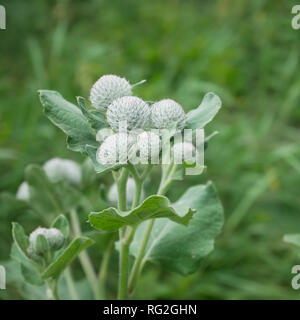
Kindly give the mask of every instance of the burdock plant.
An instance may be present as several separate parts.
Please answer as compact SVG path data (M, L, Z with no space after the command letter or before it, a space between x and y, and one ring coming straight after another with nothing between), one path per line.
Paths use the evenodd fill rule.
M109 188L108 197L111 206L99 212L90 212L86 217L92 228L103 232L118 233L114 247L119 253L119 266L118 299L125 299L133 294L145 263L152 262L166 270L184 275L190 274L196 271L204 257L213 250L215 237L220 233L223 222L223 209L214 186L210 181L205 185L195 185L187 189L174 204L165 195L175 180L183 180L188 172L200 174L203 170L203 163L197 162L197 156L207 141L196 144L197 130L203 130L204 126L211 121L221 107L221 100L213 93L206 94L201 104L195 109L186 114L182 106L174 100L168 99L150 103L132 95L134 86L125 79L114 75L101 76L91 89L90 96L91 106L87 106L86 99L77 96L77 106L65 100L58 92L40 89L39 94L46 116L67 135L67 145L69 149L84 154L92 163L96 174L112 173L114 184ZM67 269L72 259L68 259L63 248L58 246L62 240L60 233L54 229L38 229L27 239L23 231L21 233L27 244L23 247L14 226L15 241L22 254L36 265L42 277L54 291L56 297L55 285L60 274ZM97 288L103 288L103 275L93 276L93 267L87 255L82 257L81 250L93 243L77 234L82 243L81 249L73 253L72 258L80 254L83 267L92 284L96 281L100 282L94 288L95 298L101 298ZM155 194L150 195L145 192L144 183L152 178L152 172L160 171L161 180ZM180 140L186 129L190 129L191 133L189 142ZM74 166L73 189L80 177ZM58 248L62 253L55 255L52 248ZM60 176L68 176L72 167L69 172L61 171ZM53 242L49 234L56 236L57 240ZM175 150L180 150L180 156L175 155ZM71 220L77 219L73 212ZM108 259L109 255L104 254L103 259ZM26 193L23 185L22 196ZM48 163L44 168L51 167Z

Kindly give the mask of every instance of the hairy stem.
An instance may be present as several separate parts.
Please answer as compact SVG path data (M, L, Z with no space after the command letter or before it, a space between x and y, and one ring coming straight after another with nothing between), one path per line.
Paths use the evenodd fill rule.
M155 221L155 219L153 219L148 222L148 225L140 248L131 273L129 283L129 294L133 293L142 270L145 261L143 261L144 253ZM161 195L165 194L172 182L172 176L176 169L176 165L171 163L169 166L162 167L162 175L161 180L157 194Z
M141 270L141 264L144 254L145 249L149 239L153 226L155 219L153 219L148 222L148 226L147 227L146 232L142 241L141 247L140 247L138 255L134 263L133 268L131 272L128 289L130 296L133 292L136 286Z
M54 300L60 300L58 293L58 283L57 279L49 279L46 281L49 291L50 289L51 295L51 299Z
M134 236L135 230L134 228L131 228L130 232L128 236L128 237L121 236L120 239L120 269L119 286L118 300L123 300L127 298L128 276L128 272L129 252L129 248Z
M125 239L126 233L126 227L119 229L120 248L119 259L119 279L118 294L118 298L121 300L125 299L127 295L128 269L129 247L126 243ZM127 207L126 198L126 191L127 181L129 173L126 168L123 168L118 179L115 174L113 176L116 181L118 192L118 207L120 211L126 211Z
M135 182L136 189L135 190L135 195L134 200L132 205L132 209L138 206L140 202L143 185L146 179L150 173L152 169L153 165L149 164L141 175L140 176L136 169L133 165L129 165L129 168L130 172L132 175Z
M109 262L111 255L113 247L113 244L115 240L115 236L113 236L110 240L109 244L104 253L101 264L98 277L98 281L99 291L103 300L104 299L106 298L105 282L106 282L108 268Z
M126 168L122 168L122 170L120 176L117 181L118 197L118 207L120 211L126 211L127 209L127 203L126 198L127 200L126 193L126 189L129 172L128 171Z

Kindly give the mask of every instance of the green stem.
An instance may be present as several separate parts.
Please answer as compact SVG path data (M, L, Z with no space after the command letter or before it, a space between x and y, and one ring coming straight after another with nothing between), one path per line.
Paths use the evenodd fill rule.
M136 189L135 190L135 195L134 200L132 205L132 209L138 206L140 202L143 185L145 180L151 171L153 166L150 163L145 170L142 175L139 175L139 174L134 166L130 164L129 167L130 172L132 175L135 182Z
M121 300L125 299L127 295L128 269L129 246L124 239L126 235L126 227L119 229L120 248L119 257L119 279L118 294L118 298ZM127 207L126 198L126 191L127 181L129 173L126 168L123 168L118 179L114 173L113 176L117 184L118 194L118 207L120 211L126 211Z
M79 300L79 296L76 289L73 279L72 274L70 267L68 267L65 272L65 275L68 288L70 295L73 301L74 300Z
M118 196L118 206L120 211L126 211L127 207L126 198L126 191L127 181L129 173L127 169L125 168L123 168L119 178L117 182Z
M150 236L155 220L155 219L149 220L149 222L140 248L132 270L131 272L129 284L129 294L133 293L142 270L144 263L143 259L146 246L149 240ZM162 167L162 176L161 180L157 194L161 195L165 194L165 193L172 182L172 176L178 166L172 163L167 167Z
M131 272L128 289L130 296L133 292L136 286L141 270L141 265L145 249L149 239L153 226L155 219L151 219L148 223L147 229L143 239L141 247L140 247L138 255L134 263L133 268Z
M109 263L113 247L113 244L115 240L115 236L113 236L110 241L104 253L102 260L98 277L98 281L99 291L101 295L103 300L105 299L106 295L105 285Z
M54 300L60 300L58 293L58 285L57 287L58 282L57 279L50 279L46 281L48 287L51 292L51 299Z
M171 163L167 169L166 172L166 174L162 174L162 177L157 194L162 195L164 195L168 190L173 181L172 178L172 177L176 170L178 166L179 165L175 164Z
M98 284L98 279L93 267L92 263L86 251L84 250L78 256L82 267L84 272L85 273L88 280L93 291L94 295L97 300L101 297L99 297L99 292L97 282ZM81 236L81 230L79 221L75 209L72 209L70 212L72 228L75 237L77 237Z
M130 232L128 237L126 239L123 235L122 237L122 232L120 232L120 257L119 266L120 270L119 281L119 289L118 298L119 300L123 300L127 298L128 276L129 248L134 236L135 230L135 228L132 228Z
M135 191L135 195L134 200L132 205L132 209L138 206L140 202L142 190L143 183L140 181L135 181L136 188Z

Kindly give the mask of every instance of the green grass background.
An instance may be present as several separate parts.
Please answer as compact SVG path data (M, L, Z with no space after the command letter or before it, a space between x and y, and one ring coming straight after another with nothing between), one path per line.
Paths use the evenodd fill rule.
M59 91L68 99L75 102L75 96L88 97L91 85L103 74L119 74L134 83L147 78L147 83L136 88L134 93L149 101L169 97L181 103L187 111L198 106L205 92L213 91L222 97L223 107L213 122L206 127L206 135L216 130L220 133L210 143L205 156L207 169L201 177L187 177L184 182L176 183L168 195L173 201L189 186L211 180L215 182L224 205L226 222L222 234L217 240L214 252L205 260L195 274L185 277L164 272L151 265L146 268L134 298L159 299L299 299L300 293L290 287L292 265L300 264L300 250L284 243L281 237L286 233L300 232L300 67L300 32L291 28L291 9L298 1L236 0L201 1L183 0L146 1L136 0L115 0L67 1L34 0L26 1L10 0L1 2L7 9L7 31L0 30L0 191L15 192L24 177L24 168L31 163L41 164L55 156L71 158L83 162L82 155L67 151L64 134L44 116L36 93L38 89L51 89ZM11 241L10 222L16 219L26 223L28 232L37 226L18 211L12 216L5 215L4 204L0 202L0 261L8 261ZM9 290L0 293L0 297L9 299L26 298L12 284ZM109 297L114 298L116 271L113 266L109 281ZM109 183L108 177L99 177L98 183Z

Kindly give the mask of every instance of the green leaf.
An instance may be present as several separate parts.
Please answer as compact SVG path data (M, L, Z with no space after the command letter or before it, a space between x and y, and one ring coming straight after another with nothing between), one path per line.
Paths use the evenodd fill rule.
M287 243L292 244L298 246L300 246L300 234L286 234L288 235L284 235L283 240Z
M15 243L12 246L11 251L11 255L10 253L11 258L18 262L20 265L22 275L25 281L29 283L30 284L40 286L44 284L44 280L42 280L42 279L34 264L31 262L26 258L24 256L20 251Z
M29 258L27 254L27 249L29 246L29 239L21 225L15 222L13 222L12 225L12 234L14 242L16 246L22 255L25 259L29 260Z
M55 228L61 231L64 236L64 237L66 240L69 236L69 229L70 231L69 223L67 219L64 215L59 215L54 221L51 226L51 228Z
M85 237L79 237L75 239L69 244L69 245L57 258L53 263L51 263L43 273L42 276L43 279L47 279L51 277L53 277L58 278L65 269L76 257L80 252L95 243L92 239Z
M48 118L57 126L68 136L67 141L69 148L74 151L85 152L85 145L92 145L97 146L96 135L94 131L91 127L89 123L82 113L79 108L74 105L63 98L59 93L55 91L45 90L40 90L39 93L41 102L44 108L44 111Z
M222 103L219 97L213 93L210 92L205 95L201 104L195 109L190 111L187 115L187 123L186 128L193 129L200 129L202 128L213 119L221 107Z
M106 117L100 111L96 110L89 110L86 106L85 100L84 98L79 96L77 99L78 106L79 106L82 113L86 118L89 123L93 129L97 130L97 131L103 128L105 128L109 126L106 120Z
M213 250L215 237L220 233L223 223L223 209L215 189L211 182L206 185L199 185L189 188L185 193L173 206L177 210L183 211L191 207L197 210L197 212L186 228L167 219L160 219L155 221L145 252L144 259L157 264L166 270L179 273L185 275L195 272L199 266L201 259ZM140 247L148 224L143 223L137 230L130 249L133 255L137 256Z
M29 266L24 264L20 264L21 272L23 277L27 283L37 286L41 286L45 283L43 279L42 279L40 275L37 271L33 266Z
M89 218L90 224L96 229L112 231L116 230L127 225L136 226L146 220L157 218L167 218L179 224L187 225L192 217L195 211L187 207L178 207L176 211L171 205L169 200L165 196L153 195L144 200L142 204L129 212L120 212L114 208L109 208L97 213L90 213Z

